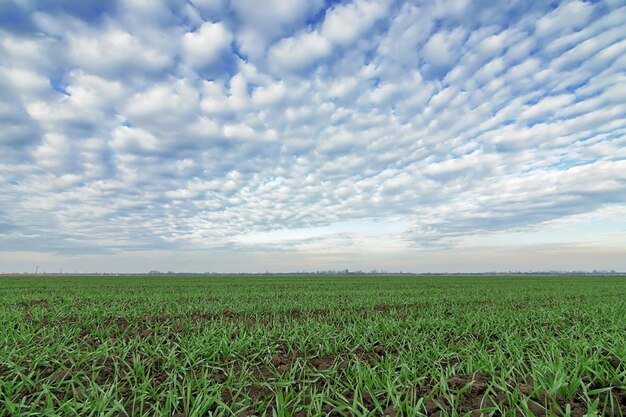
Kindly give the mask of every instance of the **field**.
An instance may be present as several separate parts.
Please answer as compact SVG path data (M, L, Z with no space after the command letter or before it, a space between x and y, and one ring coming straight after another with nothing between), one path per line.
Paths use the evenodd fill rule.
M626 277L469 277L335 276L140 277L0 276L0 416L315 416L341 416L586 415L626 416Z

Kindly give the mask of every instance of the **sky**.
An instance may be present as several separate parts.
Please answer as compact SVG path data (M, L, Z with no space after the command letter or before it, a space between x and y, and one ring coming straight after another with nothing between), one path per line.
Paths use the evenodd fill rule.
M164 0L74 1L0 0L0 272L140 272L152 270L202 272L277 272L339 269L426 272L449 272L626 269L626 3L622 0L586 1L353 0Z

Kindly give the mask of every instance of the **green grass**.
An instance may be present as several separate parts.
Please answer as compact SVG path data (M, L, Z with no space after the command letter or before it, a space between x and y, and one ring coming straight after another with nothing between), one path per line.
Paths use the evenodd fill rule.
M301 276L195 277L37 277L0 277L0 416L233 416L286 416L331 415L343 416L584 415L626 415L626 277L499 277Z

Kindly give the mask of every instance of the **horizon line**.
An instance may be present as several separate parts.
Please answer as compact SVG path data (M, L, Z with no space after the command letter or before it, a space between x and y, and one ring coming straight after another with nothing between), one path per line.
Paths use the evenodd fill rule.
M565 270L561 271L554 270L546 271L493 271L471 272L420 272L358 271L341 270L335 271L325 271L259 272L177 272L173 271L163 272L158 271L142 272L97 272L71 273L47 272L39 273L17 272L0 272L0 276L330 276L334 275L343 276L382 276L386 275L403 276L523 276L527 275L544 276L566 276L570 275L581 276L617 276L626 275L626 271L604 270L593 270L589 271L575 270L569 271Z

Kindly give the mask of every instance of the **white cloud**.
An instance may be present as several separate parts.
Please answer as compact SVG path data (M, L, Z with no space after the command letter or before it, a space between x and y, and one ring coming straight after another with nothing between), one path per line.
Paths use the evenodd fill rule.
M520 116L521 120L533 119L538 117L549 118L557 111L569 105L575 100L575 96L570 94L564 94L562 95L545 97L542 100L535 104L527 107Z
M457 29L450 33L438 32L431 36L422 49L422 55L427 63L439 67L446 67L454 63L454 61L458 59L458 49L464 38L464 31L461 29Z
M119 0L119 6L123 16L139 19L145 23L147 21L155 21L160 22L172 18L172 13L166 2L162 0Z
M211 22L204 22L196 31L184 33L182 40L182 51L185 61L195 68L202 68L216 63L227 50L229 53L230 45L233 39L232 35L222 22L213 23Z
M386 15L389 2L356 0L355 2L337 6L326 14L321 30L321 35L329 41L335 44L346 46L353 43L367 31L370 30L375 22Z
M583 1L572 1L565 2L555 10L538 20L536 24L536 31L539 36L545 36L569 31L582 29L592 16L594 7L591 3Z
M318 12L324 4L321 0L297 0L289 1L273 0L264 2L262 7L258 7L258 2L251 0L236 0L232 2L233 12L241 22L241 29L237 34L237 41L243 53L255 62L264 62L266 50L272 41L290 34L294 29L303 24L308 17Z
M127 98L124 108L124 113L128 118L132 120L145 122L146 124L159 123L166 123L169 118L175 118L181 115L188 115L197 111L198 99L198 94L193 85L185 80L170 80L170 81L149 87L146 90L140 91Z
M280 102L287 94L287 88L284 82L277 82L279 83L274 83L267 86L260 87L255 90L252 95L252 99L256 105L263 106L268 106L274 105Z
M207 12L218 13L223 12L225 7L225 0L191 0L190 2L193 6L197 8L203 12Z
M419 61L420 50L419 45L427 41L434 24L434 19L423 18L424 10L410 4L404 4L398 13L391 20L389 29L380 42L378 48L381 55L386 58L380 64L386 66L387 71L405 71L406 67L415 67ZM390 65L389 61L394 61Z
M268 32L272 34L280 31L284 26L288 26L301 21L303 17L312 12L319 10L322 4L320 1L297 0L286 2L278 0L271 0L264 3L263 7L259 7L258 3L253 0L233 0L233 7L235 11L244 24L249 25L257 29L262 33Z
M357 1L343 5L339 5L326 11L325 16L320 28L300 31L292 36L283 38L271 47L268 56L271 66L280 73L285 72L299 71L308 68L321 59L330 56L335 48L349 46L367 33L377 21L386 15L389 7L388 2L370 2L362 0Z
M34 155L39 165L54 172L58 172L63 170L68 162L69 152L69 143L67 138L58 134L49 134L44 137L43 142L33 151Z
M303 32L293 37L286 38L275 44L269 52L268 58L274 67L280 71L288 70L286 71L298 70L310 66L319 59L329 55L332 51L332 45L328 40L317 32Z
M142 129L136 128L131 128L122 126L117 128L112 132L111 139L109 143L111 147L115 152L122 153L137 153L141 154L148 153L157 153L162 150L160 142L154 135Z
M2 68L0 74L7 80L8 84L20 92L26 94L30 93L36 96L43 92L48 91L50 88L49 80L43 75L32 70L19 68Z
M70 65L90 73L111 78L116 78L127 74L132 71L152 73L163 71L172 64L172 58L168 51L160 50L155 47L143 44L140 39L113 24L101 31L76 32L68 34L67 54Z

